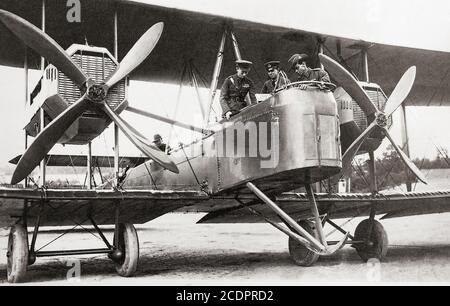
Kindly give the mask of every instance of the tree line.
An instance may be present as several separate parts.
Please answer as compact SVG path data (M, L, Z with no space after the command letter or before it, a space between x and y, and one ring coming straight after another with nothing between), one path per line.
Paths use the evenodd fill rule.
M409 178L405 168L405 167L399 156L392 146L389 146L383 154L381 158L377 158L375 164L378 187L379 190L396 187L404 184L408 182L408 180L414 183L418 180L409 173ZM370 192L369 160L368 159L364 161L354 161L353 166L352 164L353 170L351 176L351 188L352 192ZM450 158L447 150L443 148L437 148L437 153L435 159L423 158L421 159L417 158L412 160L419 169L450 169Z

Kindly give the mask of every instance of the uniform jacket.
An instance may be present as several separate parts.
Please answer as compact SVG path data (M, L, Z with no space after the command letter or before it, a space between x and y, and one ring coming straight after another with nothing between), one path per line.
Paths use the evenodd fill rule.
M286 77L282 76L282 74L279 74L277 78L278 79L269 79L265 82L261 91L264 95L265 94L273 93L275 88L277 89L278 89L290 83L290 80ZM277 83L277 86L275 87L275 83Z
M250 79L246 77L240 78L235 74L225 79L225 80L221 89L220 103L223 111L223 116L229 111L233 112L233 115L237 113L242 109L247 106L246 95L249 94L252 104L256 104L257 100L255 94L254 84Z
M327 72L322 69L318 68L316 69L311 69L305 74L302 75L298 77L298 81L313 81L330 82L330 78Z

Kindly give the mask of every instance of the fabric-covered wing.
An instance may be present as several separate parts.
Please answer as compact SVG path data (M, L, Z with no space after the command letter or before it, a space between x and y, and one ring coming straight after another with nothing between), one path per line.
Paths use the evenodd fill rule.
M371 204L377 203L377 215L384 215L383 218L391 218L416 215L450 212L450 192L430 192L428 193L401 193L372 196L371 194L340 194L332 195L320 194L316 197L320 214L327 213L330 218L350 218L369 215ZM251 213L248 209L241 206L236 205L233 207L229 207L219 210L209 212L199 223L250 223L265 222L262 218ZM286 193L276 199L281 208L296 220L311 218L310 208L308 200L305 194ZM277 221L276 215L266 205L260 204L251 206L256 210Z
M22 218L25 203L28 203L28 220L30 224L34 224L34 220L39 212L42 201L47 203L43 206L41 226L71 226L88 223L88 217L92 216L99 225L107 225L114 224L115 208L117 203L120 208L120 221L140 224L150 221L164 214L186 206L192 205L210 199L206 194L196 191L169 191L111 190L52 190L8 188L0 187L0 227L10 226Z
M74 43L86 43L107 48L112 52L114 39L114 10L118 10L119 39L119 61L147 29L156 22L164 21L165 27L163 34L151 57L147 60L130 76L135 80L179 83L185 62L190 60L206 83L199 84L208 87L212 75L222 33L226 24L235 32L243 57L255 62L250 77L256 82L256 88L260 89L267 78L263 63L269 60L281 60L283 69L288 70L287 60L293 53L303 53L316 54L318 50L318 39L325 39L325 53L338 60L338 49L350 68L359 76L360 72L360 58L357 51L348 47L358 41L317 33L306 32L299 28L295 29L229 18L225 16L216 16L153 5L125 1L95 0L81 0L82 22L69 23L66 18L67 10L66 1L46 0L47 17L46 32L65 49ZM445 52L430 51L377 44L369 49L369 66L371 81L379 84L389 95L404 71L412 65L417 65L417 76L414 88L407 100L407 105L450 105L450 75L449 70L450 54ZM0 24L0 65L23 67L24 47L4 26ZM0 9L5 9L22 17L40 27L41 0L18 1L14 0L1 0ZM229 40L226 46L223 71L219 84L223 82L224 77L234 73L234 57ZM30 50L29 55L29 67L39 67L39 57Z
M224 26L228 24L236 34L243 56L253 61L252 79L257 83L257 88L261 88L267 76L264 67L264 63L275 58L286 59L300 49L312 53L316 50L317 44L314 36L297 34L292 36L289 30L246 21L233 20L229 18L177 10L160 6L105 0L81 0L82 16L82 23L68 23L66 19L67 8L65 1L48 0L46 5L47 15L53 18L47 18L46 32L58 42L64 49L75 43L83 44L87 41L91 45L105 47L112 51L114 44L114 11L117 7L119 31L118 35L119 61L147 29L156 22L164 22L165 28L160 40L149 58L132 73L131 79L137 80L178 83L186 61L191 61L207 84L201 84L209 87ZM0 24L0 64L19 67L23 67L24 46ZM14 0L5 0L0 2L0 8L16 14L40 27L41 0L29 0L26 5ZM219 82L220 85L224 78L235 72L234 56L231 44L228 39L224 59L223 73ZM38 67L39 57L30 51L30 67ZM274 48L274 40L280 48Z
M10 226L22 218L25 203L29 204L28 221L33 223L39 211L41 202L46 201L42 213L42 226L70 226L87 223L89 215L93 217L99 225L109 225L114 223L115 209L117 203L120 207L120 222L130 222L136 224L143 224L169 212L183 208L183 211L204 212L209 212L199 223L247 223L264 222L261 218L252 214L249 210L238 205L233 198L213 198L200 191L133 190L55 190L10 188L0 187L0 227ZM410 193L389 194L373 196L369 194L348 194L334 195L318 194L316 197L321 215L327 213L330 218L349 218L368 215L372 204L377 203L377 214L387 218L437 213L450 212L450 191L448 192ZM311 217L309 203L305 194L285 193L277 198L277 202L284 211L288 213L295 219L305 219ZM274 214L266 205L256 204L251 207L271 218L276 218ZM253 196L246 196L248 201L259 202Z
M405 106L450 106L450 53L400 47L376 44L368 50L369 58L369 67L370 81L378 84L386 93L389 96L404 72L410 67L414 65L417 67L417 72L416 79L410 93L405 101ZM353 56L347 62L354 71L359 71L361 60L359 56Z

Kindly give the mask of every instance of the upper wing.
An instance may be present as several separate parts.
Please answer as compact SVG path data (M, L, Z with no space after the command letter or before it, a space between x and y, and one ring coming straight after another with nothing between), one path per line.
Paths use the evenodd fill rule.
M335 219L342 218L351 218L369 215L372 203L377 205L377 215L384 215L383 218L390 218L417 215L450 212L450 192L430 192L428 193L403 193L379 195L375 196L368 194L338 194L332 195L318 194L316 198L320 214L326 214L331 218ZM201 223L243 223L264 222L262 218L251 213L248 209L241 206L237 205L220 210L211 212L198 222ZM308 200L305 194L286 193L277 198L277 202L283 210L296 220L302 220L312 217ZM268 206L261 204L253 205L253 208L270 218L276 219L276 216Z
M302 52L313 54L318 52L318 38L325 39L325 53L336 59L338 54L348 61L348 66L357 73L361 70L359 56L354 56L357 51L347 48L357 40L306 31L295 22L290 27L284 18L273 18L268 21L239 19L242 15L221 16L189 11L186 9L202 9L185 1L181 6L184 10L159 5L153 5L129 1L81 0L82 23L68 22L66 1L48 1L46 7L47 13L46 32L65 49L74 43L79 43L105 47L112 51L114 39L114 12L117 8L119 31L118 39L119 53L119 61L147 29L156 22L164 21L165 27L164 32L151 57L147 60L131 75L132 79L139 80L178 83L186 61L191 61L205 82L204 86L208 88L213 71L222 34L226 23L235 32L243 57L255 62L250 77L254 80L257 88L261 88L266 78L264 63L269 60L281 60L284 69L288 71L287 60L292 54ZM388 94L393 89L401 75L409 66L416 65L418 69L416 83L408 99L408 105L450 105L450 78L447 65L450 61L450 54L445 52L429 51L378 44L369 49L371 81L379 83ZM23 67L24 47L4 26L0 24L0 65ZM0 8L10 11L39 26L41 21L41 0L18 1L14 0L1 0ZM235 72L232 46L227 42L223 71L220 82L227 76ZM29 52L29 67L38 67L40 60L36 54ZM254 9L255 2L243 4L249 9ZM299 11L290 10L294 21ZM339 23L328 27L339 27ZM320 23L327 23L326 18Z
M28 203L29 210L27 214L29 223L33 224L40 210L40 204L44 202L41 221L41 226L70 226L88 223L90 215L99 225L114 224L116 203L120 208L120 221L141 224L149 221L174 210L210 199L205 193L197 191L163 191L155 190L149 191L141 190L57 190L31 189L6 188L0 187L0 227L10 226L22 218L25 203Z
M449 64L450 58L450 53L444 52L424 50L376 44L371 47L368 52L369 56L369 72L372 82L378 83L388 96L389 96L404 72L414 64L417 68L417 72L414 84L410 93L405 101L405 106L450 106L450 68ZM358 71L361 60L358 56L353 56L347 62L354 71Z

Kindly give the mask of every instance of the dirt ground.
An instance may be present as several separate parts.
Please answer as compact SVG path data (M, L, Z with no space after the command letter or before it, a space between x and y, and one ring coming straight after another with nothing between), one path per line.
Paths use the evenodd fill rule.
M345 247L334 255L320 258L314 266L307 268L295 266L290 259L287 246L287 238L268 224L196 225L195 221L203 216L199 214L169 214L144 225L137 226L140 242L140 260L137 274L132 278L122 278L116 275L114 266L107 256L58 258L39 258L36 264L29 268L27 284L38 285L217 285L331 285L355 284L359 285L398 284L450 284L450 221L450 214L412 217L382 221L389 235L390 246L387 260L380 264L373 262L363 264L352 247ZM45 249L103 248L101 241L89 234L78 232L64 237ZM2 231L0 239L0 282L6 285L6 261L7 231ZM37 249L61 234L62 230L44 229L44 233L38 237ZM77 260L80 264L81 270L80 279L65 277L73 266L68 264L68 260L70 264ZM344 228L353 232L360 219L355 219ZM107 236L111 237L113 231L108 231ZM338 220L339 225L345 221Z

